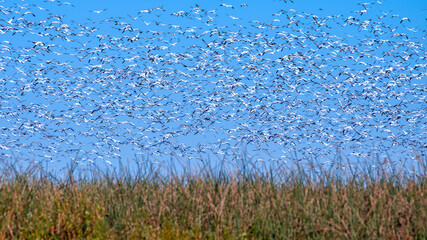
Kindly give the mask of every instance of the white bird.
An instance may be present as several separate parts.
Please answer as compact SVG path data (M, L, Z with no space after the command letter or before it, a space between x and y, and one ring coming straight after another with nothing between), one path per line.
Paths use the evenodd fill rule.
M406 17L405 17L401 19L400 23L401 23L406 20L407 21L411 22L410 21L410 19Z
M234 7L232 5L222 4L219 6L224 6L225 7L234 9Z
M93 10L89 12L97 13L98 14L107 10L108 9L104 9L100 10Z

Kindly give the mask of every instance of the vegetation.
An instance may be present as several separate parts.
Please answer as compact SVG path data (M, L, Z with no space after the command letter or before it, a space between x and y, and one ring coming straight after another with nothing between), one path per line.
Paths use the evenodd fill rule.
M388 171L384 164L377 164L384 167L374 172L356 168L338 174L336 170L316 168L317 174L310 165L295 164L291 167L277 164L268 166L247 162L233 168L205 166L179 173L165 166L148 163L143 164L133 171L128 167L112 171L96 169L85 169L70 165L67 177L58 178L58 174L50 173L36 164L25 168L17 163L2 163L0 179L0 239L427 239L427 197L426 158L417 154L418 174L409 174L408 169L399 171Z

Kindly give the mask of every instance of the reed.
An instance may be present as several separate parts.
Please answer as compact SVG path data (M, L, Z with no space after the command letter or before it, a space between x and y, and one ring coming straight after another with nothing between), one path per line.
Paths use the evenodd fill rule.
M266 165L245 161L233 167L207 165L178 174L173 167L146 162L135 169L125 166L118 170L108 171L95 168L83 169L72 164L63 178L37 165L20 166L19 162L2 162L0 174L0 239L234 239L427 239L427 197L426 158L417 154L418 174L409 174L407 169L389 171L385 167L372 173L361 167L337 173L336 169L324 169L312 166L299 163L291 166L278 164Z

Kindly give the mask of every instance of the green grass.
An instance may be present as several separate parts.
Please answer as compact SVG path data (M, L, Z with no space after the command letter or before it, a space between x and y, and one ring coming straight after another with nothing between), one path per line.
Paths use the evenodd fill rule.
M179 174L167 167L150 164L143 165L134 171L125 167L120 171L104 171L71 167L68 176L61 178L36 165L23 168L17 163L1 163L0 180L0 239L427 239L427 184L425 158L417 155L419 174L406 174L403 170L390 172L383 169L372 172L356 168L338 175L335 171L316 168L318 175L297 164L290 166L273 165L269 168L246 162L246 167L223 168L205 167Z

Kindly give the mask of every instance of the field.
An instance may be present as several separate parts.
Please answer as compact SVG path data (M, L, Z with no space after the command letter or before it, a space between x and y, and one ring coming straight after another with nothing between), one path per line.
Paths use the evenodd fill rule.
M190 169L180 174L165 165L143 164L136 169L124 166L119 169L102 171L93 167L85 169L71 164L65 177L58 178L58 173L50 172L37 165L23 167L18 161L12 163L3 161L1 165L0 188L0 239L427 239L427 185L425 156L416 155L419 174L410 174L410 168L390 171L386 164L387 160L373 159L381 167L372 172L365 168L356 168L338 172L339 168L308 170L311 166L299 164L285 166L277 164L267 167L247 161L233 167L203 165L197 169Z

